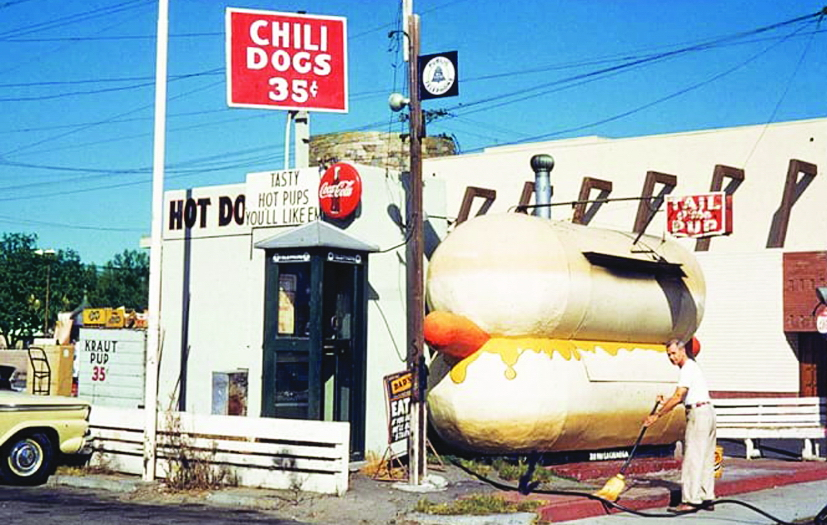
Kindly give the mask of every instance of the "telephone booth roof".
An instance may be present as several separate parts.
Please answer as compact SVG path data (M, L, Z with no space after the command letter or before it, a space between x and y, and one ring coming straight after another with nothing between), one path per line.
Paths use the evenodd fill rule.
M318 220L292 229L256 243L254 247L265 250L293 248L315 248L319 247L344 249L365 252L379 252L379 247L361 240L349 234L336 226Z

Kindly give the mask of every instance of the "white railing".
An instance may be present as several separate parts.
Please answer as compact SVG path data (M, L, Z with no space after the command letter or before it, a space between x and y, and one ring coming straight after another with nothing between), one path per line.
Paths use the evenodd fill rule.
M748 459L760 457L761 453L758 447L758 439L803 439L802 458L807 460L820 459L819 445L812 440L827 438L827 398L817 397L789 397L787 398L747 398L713 399L717 420L717 437L727 439L743 439L746 445L746 455Z
M228 469L237 479L240 486L299 490L342 495L348 490L349 423L234 416L204 415L174 412L159 412L158 423L157 475L166 478L177 449L183 442L192 454ZM94 406L92 410L90 424L93 465L104 466L118 472L140 475L143 471L143 433L144 411L139 409L124 409Z

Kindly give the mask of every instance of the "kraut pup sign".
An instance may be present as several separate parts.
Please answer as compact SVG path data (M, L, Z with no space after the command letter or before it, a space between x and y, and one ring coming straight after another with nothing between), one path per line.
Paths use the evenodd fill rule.
M131 408L140 408L143 404L143 400L146 340L146 331L142 330L92 328L82 328L76 347L76 353L78 369L78 395L98 405Z
M246 184L207 187L167 192L165 196L165 239L199 238L200 237L249 234L252 228L296 226L313 222L320 217L320 206L331 218L341 218L353 213L361 201L362 191L361 177L354 167L345 163L336 163L323 173L317 168L310 168L252 173L247 175Z

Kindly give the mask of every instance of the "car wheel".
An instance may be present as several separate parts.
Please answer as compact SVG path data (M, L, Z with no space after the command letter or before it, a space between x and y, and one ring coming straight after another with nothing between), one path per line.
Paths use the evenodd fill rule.
M55 456L55 451L52 442L45 434L38 432L17 435L3 447L0 468L7 481L19 484L36 485L44 483L52 472Z

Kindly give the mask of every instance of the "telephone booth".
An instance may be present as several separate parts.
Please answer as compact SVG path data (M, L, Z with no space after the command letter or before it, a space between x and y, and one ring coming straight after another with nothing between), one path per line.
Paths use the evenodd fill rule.
M266 253L263 367L262 416L269 417L351 422L351 456L356 460L364 456L365 416L368 254L378 249L325 222L317 221L255 244Z

